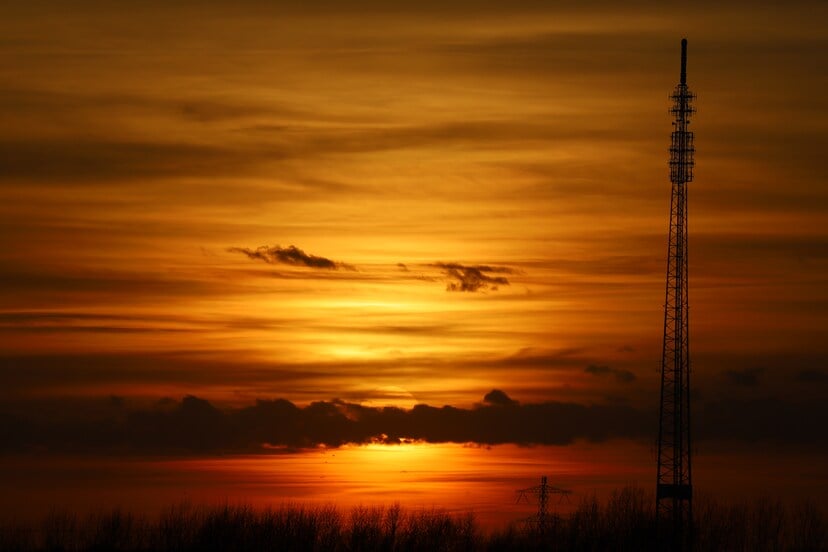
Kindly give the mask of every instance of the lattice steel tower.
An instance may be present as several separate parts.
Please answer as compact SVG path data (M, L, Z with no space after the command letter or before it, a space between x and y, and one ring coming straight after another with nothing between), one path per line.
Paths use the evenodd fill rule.
M537 514L526 519L525 523L534 529L542 532L546 530L554 519L555 516L549 515L549 505L550 495L555 494L561 495L562 498L571 494L570 490L552 486L548 484L547 476L542 476L540 485L518 490L516 503L524 502L529 503L529 496L537 496L538 508Z
M688 318L687 184L693 180L694 154L693 132L689 131L690 117L695 111L692 104L695 98L686 85L686 52L687 42L684 38L681 43L681 66L680 81L671 95L672 105L670 112L674 117L669 166L672 186L668 249L661 380L657 486L657 512L660 530L672 543L672 549L680 550L690 546L692 527L691 435L690 428L690 368Z

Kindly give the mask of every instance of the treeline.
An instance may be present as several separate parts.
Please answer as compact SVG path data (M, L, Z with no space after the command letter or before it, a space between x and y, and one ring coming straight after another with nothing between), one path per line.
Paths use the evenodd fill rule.
M405 510L398 505L387 507L358 507L344 512L333 506L311 507L291 504L273 509L257 509L244 505L202 506L178 505L153 518L118 510L86 516L54 511L35 524L4 522L0 526L0 550L7 551L318 551L394 551L555 550L588 551L629 550L641 551L666 549L657 542L653 498L639 488L629 487L614 492L604 504L593 497L582 500L569 515L514 523L504 529L484 531L471 515L454 515L441 510ZM789 505L770 499L738 504L724 504L711 499L699 499L695 507L694 549L725 551L813 551L828 550L828 521L822 511L810 501Z

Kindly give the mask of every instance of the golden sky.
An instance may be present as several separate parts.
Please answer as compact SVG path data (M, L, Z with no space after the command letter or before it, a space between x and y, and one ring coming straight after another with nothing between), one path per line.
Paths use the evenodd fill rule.
M689 193L692 357L696 395L714 405L726 398L798 411L828 397L828 176L824 152L828 137L828 41L825 2L702 4L533 2L348 2L212 2L9 2L0 9L0 397L7 406L101 398L137 404L191 394L232 408L281 397L299 405L334 399L374 406L450 405L473 409L492 388L524 403L554 402L654 410L660 357L670 187L667 166L670 126L668 95L679 78L679 39L689 39L688 84L698 94L696 176Z

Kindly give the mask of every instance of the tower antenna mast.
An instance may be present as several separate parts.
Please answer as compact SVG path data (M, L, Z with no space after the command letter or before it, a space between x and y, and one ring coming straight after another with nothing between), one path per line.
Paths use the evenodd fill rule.
M671 203L668 247L661 378L656 505L660 533L671 540L673 550L681 550L690 546L693 521L692 514L691 442L690 421L690 381L687 228L687 184L693 180L694 154L694 134L689 128L695 97L686 84L687 39L681 41L681 65L680 80L670 97L672 104L670 112L674 118L670 150Z

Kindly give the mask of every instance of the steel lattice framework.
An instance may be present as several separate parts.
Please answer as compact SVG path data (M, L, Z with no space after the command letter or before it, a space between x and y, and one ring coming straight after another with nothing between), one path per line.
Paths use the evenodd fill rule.
M518 490L517 495L516 503L525 502L529 502L529 495L537 496L538 510L537 514L525 520L528 525L533 526L536 530L543 531L547 528L552 518L549 514L548 509L549 500L551 494L557 494L565 497L572 493L570 490L552 486L548 484L547 476L542 476L540 485Z
M671 95L672 105L670 112L674 117L669 166L672 186L665 301L658 450L657 499L657 514L662 531L669 533L674 549L683 549L690 544L692 527L692 502L690 400L689 396L690 382L687 229L687 184L693 180L694 152L693 132L689 130L690 118L695 111L693 105L695 98L686 85L686 38L682 41L680 81Z

